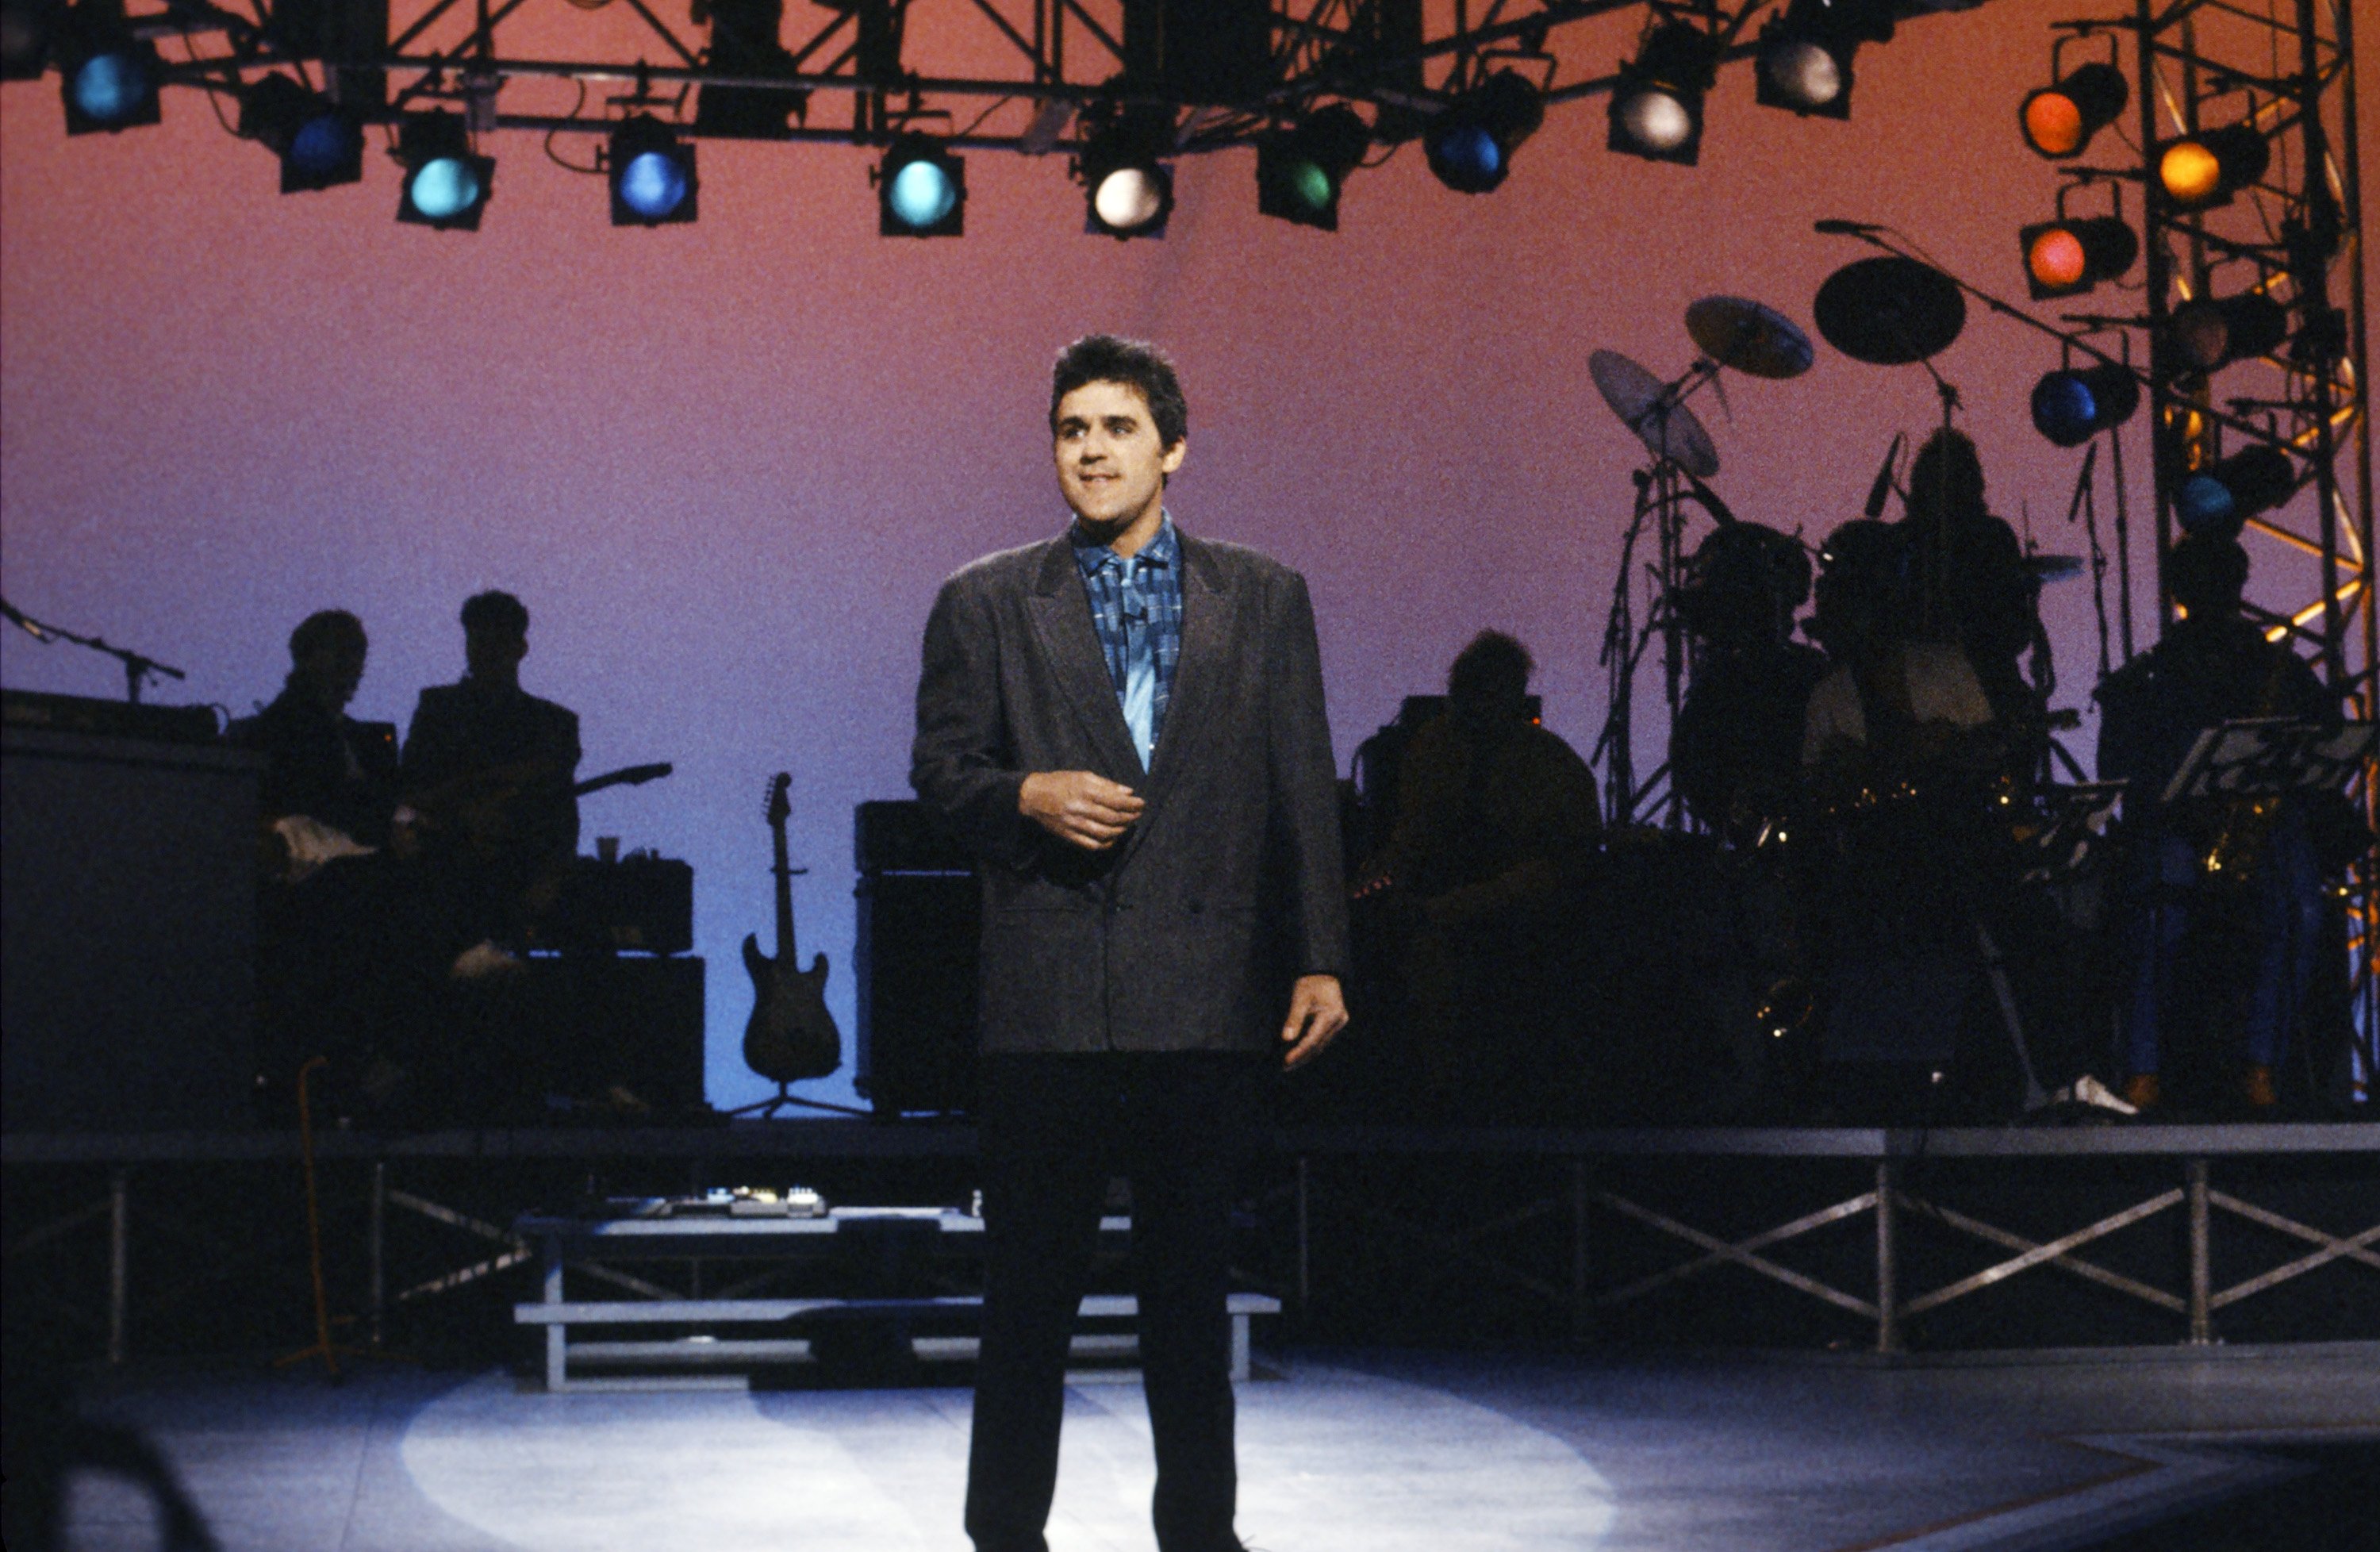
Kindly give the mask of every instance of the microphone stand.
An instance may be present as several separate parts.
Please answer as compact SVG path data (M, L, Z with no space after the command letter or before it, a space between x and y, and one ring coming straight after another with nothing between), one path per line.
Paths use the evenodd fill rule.
M41 641L62 640L118 659L126 675L126 696L128 703L139 704L145 683L153 676L183 681L188 677L185 672L164 664L133 650L118 647L96 636L85 636L35 620L0 599L0 610L6 619Z

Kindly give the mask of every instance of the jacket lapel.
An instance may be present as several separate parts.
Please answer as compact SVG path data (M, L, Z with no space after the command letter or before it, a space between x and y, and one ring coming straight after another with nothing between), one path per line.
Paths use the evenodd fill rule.
M1091 620L1084 586L1069 539L1062 535L1047 546L1027 611L1054 678L1073 706L1099 758L1102 775L1137 785L1142 770Z
M1225 572L1207 546L1178 531L1183 568L1183 637L1166 714L1152 757L1153 769L1145 796L1152 812L1162 800L1184 763L1194 758L1222 687L1235 633L1236 598L1227 586Z

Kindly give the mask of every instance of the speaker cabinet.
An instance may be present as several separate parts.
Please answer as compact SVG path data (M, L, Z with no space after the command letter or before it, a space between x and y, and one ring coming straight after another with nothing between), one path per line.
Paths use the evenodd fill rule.
M865 872L857 884L855 971L856 984L856 1086L880 1117L913 1111L968 1111L975 1104L980 911L978 879L971 873Z

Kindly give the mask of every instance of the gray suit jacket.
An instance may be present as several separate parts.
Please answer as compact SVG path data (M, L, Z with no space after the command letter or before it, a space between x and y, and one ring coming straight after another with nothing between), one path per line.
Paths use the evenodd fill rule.
M1253 550L1183 536L1184 636L1165 721L1144 773L1112 687L1069 542L1063 536L979 559L947 580L936 600L925 635L911 783L954 825L983 863L981 1043L988 1053L1275 1049L1290 976L1346 971L1347 923L1335 782L1311 606L1303 577ZM1057 839L1018 812L1019 788L1029 771L1089 770L1135 788L1148 806L1117 845L1094 855Z

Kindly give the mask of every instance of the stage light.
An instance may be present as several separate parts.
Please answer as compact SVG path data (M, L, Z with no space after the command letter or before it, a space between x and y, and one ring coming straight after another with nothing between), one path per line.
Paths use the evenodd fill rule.
M2060 220L2026 226L2019 234L2030 295L2036 300L2081 295L2128 272L2139 256L2139 238L2119 216Z
M650 228L665 224L691 223L697 219L698 185L694 147L683 141L669 127L649 115L638 114L622 122L609 138L604 161L609 176L611 224L616 226L637 225Z
M1160 157L1172 143L1172 110L1122 114L1110 110L1087 112L1087 134L1075 168L1087 190L1087 230L1123 238L1162 236L1173 204L1172 175Z
M249 86L242 96L237 133L262 144L279 158L281 192L314 191L361 182L364 139L361 123L334 103L285 75L267 74Z
M1888 42L1895 26L1889 9L1870 0L1794 0L1765 26L1758 40L1755 64L1755 101L1762 105L1785 109L1801 115L1848 119L1854 77L1853 57L1860 42Z
M2078 447L2098 432L2120 426L2135 413L2140 402L2140 384L2130 370L2117 363L2100 363L2092 367L2052 371L2039 380L2031 396L2031 413L2037 431L2059 447Z
M0 79L36 79L45 71L62 8L56 0L0 0Z
M2176 515L2183 529L2193 534L2216 532L2236 535L2248 518L2283 503L2299 485L2296 467L2281 449L2261 443L2219 460L2212 468L2185 479L2175 498Z
M2165 331L2170 365L2195 373L2210 372L2232 362L2271 354L2289 334L2287 309L2266 293L2252 291L2224 298L2200 297L2180 305L2168 318Z
M888 236L957 236L963 235L965 193L964 163L929 136L905 133L891 146L876 173L880 209L880 234Z
M477 230L492 188L493 160L473 154L461 118L450 113L438 112L408 115L400 127L398 156L405 170L398 215L399 222L425 224L440 229Z
M1644 42L1635 59L1622 63L1609 110L1608 149L1650 160L1691 165L1698 160L1706 93L1716 80L1718 40L1688 23L1672 20L1654 30Z
M1424 155L1431 171L1446 188L1469 194L1488 193L1500 186L1508 175L1513 152L1543 124L1544 110L1541 92L1516 70L1500 70L1458 98L1428 122L1423 135Z
M2129 85L2120 71L2112 64L2095 63L2083 65L2049 86L2028 93L2020 107L2020 123L2027 146L2045 158L2064 159L2081 155L2095 134L2116 120L2129 102Z
M1337 230L1339 200L1345 179L1360 161L1369 143L1369 129L1351 108L1337 104L1318 110L1289 131L1258 141L1257 167L1259 213L1329 231Z
M163 65L153 45L135 38L125 22L121 5L114 0L93 0L68 12L55 44L67 135L115 131L161 122L159 93Z
M2270 152L2265 137L2250 125L2237 124L2168 142L2157 155L2157 177L2163 191L2177 207L2186 210L2211 209L2229 202L2237 192L2263 176L2269 164Z

